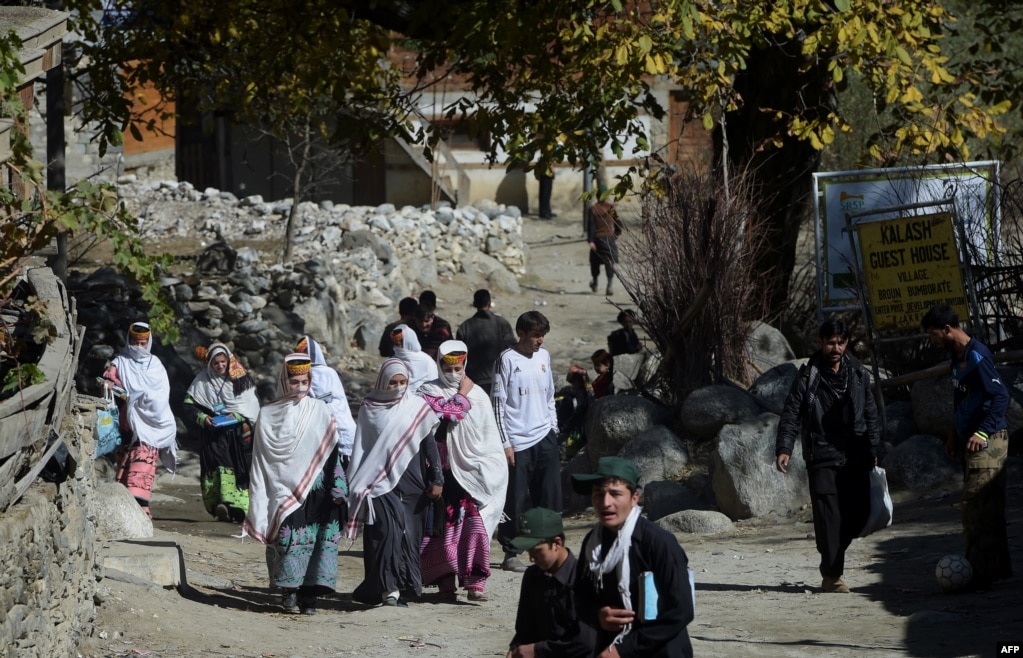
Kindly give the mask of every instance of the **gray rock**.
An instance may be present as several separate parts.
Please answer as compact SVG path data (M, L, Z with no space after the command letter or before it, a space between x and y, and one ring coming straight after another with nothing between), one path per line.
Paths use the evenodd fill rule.
M920 433L936 436L945 436L952 424L953 410L953 394L950 376L944 376L915 382L911 388L911 397L913 412L913 419Z
M725 515L715 511L705 510L684 510L659 519L656 524L669 532L675 533L698 534L714 534L732 530L734 526L733 522Z
M885 469L889 482L893 488L902 488L912 490L924 490L950 481L958 475L958 469L944 454L943 441L935 436L919 434L907 439L895 446L883 460L882 465Z
M353 251L360 248L369 248L380 261L387 262L393 259L393 250L387 245L383 244L377 236L371 231L363 229L345 233L341 240L341 248L346 251Z
M593 467L587 454L587 448L583 447L562 469L561 478L563 505L563 512L567 514L583 512L591 504L589 496L576 494L572 486L571 474L588 474L593 472Z
M752 421L724 426L718 435L713 455L712 486L718 508L732 519L741 519L774 514L788 515L809 501L808 482L801 450L795 450L790 461L787 474L779 473L775 467L775 442L779 418L775 414L766 413Z
M619 392L637 388L637 384L643 381L645 365L645 361L651 356L650 352L644 351L636 354L621 354L614 357L614 380L615 390Z
M104 360L109 360L113 358L116 353L115 349L109 345L97 344L92 347L88 353L89 357Z
M640 433L626 443L618 452L618 456L632 460L640 471L641 477L640 482L645 483L664 480L674 480L680 476L689 462L689 456L685 447L676 435L663 425L656 425Z
M346 324L343 309L329 296L322 293L294 306L295 313L305 319L304 333L314 336L324 347L326 351L334 355L343 355L348 342L346 331Z
M690 394L683 403L681 410L681 423L685 430L703 439L713 439L725 424L732 424L755 419L762 410L755 398L745 391L730 385L713 385L698 389Z
M385 203L376 207L373 211L377 214L384 215L390 215L396 213L396 208L394 204L390 203Z
M284 310L275 306L270 305L262 309L261 314L264 319L277 327L285 335L297 337L305 333L306 324L304 319L298 314L289 310Z
M912 436L920 433L914 420L913 406L910 401L900 400L885 404L886 433L885 437L888 442L897 445Z
M708 505L691 489L685 485L678 482L664 481L653 481L642 486L641 502L646 513L651 520L656 520L683 510L694 509L707 509Z
M265 320L255 319L249 319L238 324L236 328L238 332L249 334L253 334L261 332L267 329L268 324Z
M764 407L772 412L780 415L784 406L784 402L798 374L799 368L795 363L783 363L772 368L756 379L749 390L750 394L760 402Z
M746 345L748 353L753 364L759 371L764 372L785 362L797 358L787 340L779 330L762 322L754 322L747 339Z
M416 284L421 288L432 288L436 286L439 280L435 260L427 258L417 258L408 263L408 273L410 281Z
M601 456L616 455L628 441L656 425L667 422L670 415L668 410L640 396L626 396L614 395L597 399L591 405L588 412L585 427L589 457L594 465Z
M135 539L153 537L153 522L143 511L139 504L124 486L116 482L107 482L97 486L93 494L93 509L96 515L98 540Z

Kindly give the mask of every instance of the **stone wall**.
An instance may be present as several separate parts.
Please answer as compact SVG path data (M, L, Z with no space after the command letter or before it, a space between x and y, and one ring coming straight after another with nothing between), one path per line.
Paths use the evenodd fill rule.
M20 500L0 515L0 652L0 656L34 657L73 656L79 643L93 633L96 596L100 571L96 558L95 521L90 508L92 489L92 437L82 427L95 422L93 413L66 416L62 433L68 448L67 479L60 485L37 479Z

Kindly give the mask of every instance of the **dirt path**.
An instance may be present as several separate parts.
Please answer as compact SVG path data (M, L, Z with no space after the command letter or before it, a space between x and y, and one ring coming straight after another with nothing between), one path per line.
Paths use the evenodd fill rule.
M897 498L896 526L852 545L847 560L852 595L819 595L816 557L808 511L798 518L739 523L733 532L721 535L680 537L697 580L697 615L689 629L696 656L992 656L998 641L1023 642L1023 608L1019 575L986 592L954 596L939 593L932 568L941 555L960 551L957 487L950 485L947 490ZM486 603L439 604L431 594L408 608L366 608L351 601L350 592L362 578L361 543L341 553L338 594L324 602L314 618L283 614L276 607L277 596L268 589L263 546L236 538L239 527L210 520L202 507L196 477L161 477L153 503L157 539L175 541L182 547L189 585L185 593L106 580L107 599L98 609L97 635L80 648L82 656L359 656L389 658L404 656L504 656L513 631L520 575L493 569ZM569 362L588 363L588 357L615 327L616 310L601 296L591 295L579 219L563 216L549 223L526 219L526 238L531 244L531 274L521 295L495 295L496 311L512 319L527 308L542 310L553 323L546 344L554 356L556 373L565 371ZM471 315L471 294L482 283L459 279L437 285L441 315L454 324ZM1023 493L1018 465L1010 476L1010 537L1017 573L1023 571L1021 526ZM590 522L585 516L567 519L568 545L576 551Z

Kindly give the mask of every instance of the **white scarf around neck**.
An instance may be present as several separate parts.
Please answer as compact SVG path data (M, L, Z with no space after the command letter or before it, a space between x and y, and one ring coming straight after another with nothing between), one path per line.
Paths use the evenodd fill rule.
M602 542L601 538L603 526L598 522L591 533L583 549L581 557L586 560L597 591L602 588L604 575L614 572L617 577L619 593L625 609L633 611L630 586L630 563L628 556L632 541L632 535L643 510L637 505L631 511L625 522L619 530L615 539L609 548L607 555L603 555ZM631 630L632 624L626 624L613 641L618 645Z

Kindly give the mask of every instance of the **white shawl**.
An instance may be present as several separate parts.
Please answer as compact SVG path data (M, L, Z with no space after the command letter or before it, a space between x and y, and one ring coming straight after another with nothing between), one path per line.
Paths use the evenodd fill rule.
M473 385L466 396L472 406L463 420L450 422L447 431L448 466L457 481L476 503L488 535L492 536L502 516L508 482L508 465L501 442L490 398L481 387ZM468 352L467 346L461 341L446 341L439 346L437 360L440 372L438 378L423 385L418 392L434 397L449 399L457 393L460 379L444 372L440 366L443 356L455 352Z
M116 368L118 377L127 393L126 407L129 423L133 433L132 441L136 440L159 450L163 465L171 472L175 471L177 450L176 433L176 422L169 403L170 387L167 373L160 359L150 353L152 342L151 335L145 348L136 352L134 357L129 349L114 358L112 363Z
M217 375L209 364L217 354L223 353L230 362L233 356L224 344L215 344L209 348L206 358L206 368L197 374L187 391L187 395L200 405L213 411L218 403L223 403L225 411L229 413L239 413L251 422L258 416L260 409L255 387L248 388L239 395L235 395L233 383L227 371L224 375Z
M413 393L417 392L420 386L428 381L437 379L439 374L436 364L432 358L423 352L416 333L408 325L398 324L394 330L402 329L402 346L394 345L394 351L395 357L403 361L409 369L409 391Z
M243 528L243 536L248 534L264 544L274 543L283 521L296 509L303 504L316 478L336 444L336 435L332 416L324 404L307 395L287 395L261 408L254 429L252 462L250 471L249 506Z
M309 336L305 336L309 357L311 361L313 374L311 388L311 392L314 397L325 402L331 411L335 421L338 443L341 453L345 455L351 455L355 436L356 427L342 382L336 370L327 364L322 350L317 342Z
M408 375L408 369L400 359L389 359L382 364L373 390L364 400L359 412L355 442L348 471L349 497L349 521L346 535L355 540L360 522L371 525L376 522L372 500L393 490L418 452L422 441L431 434L439 422L432 410L421 398L409 394L408 390L387 389L388 382L396 374Z

